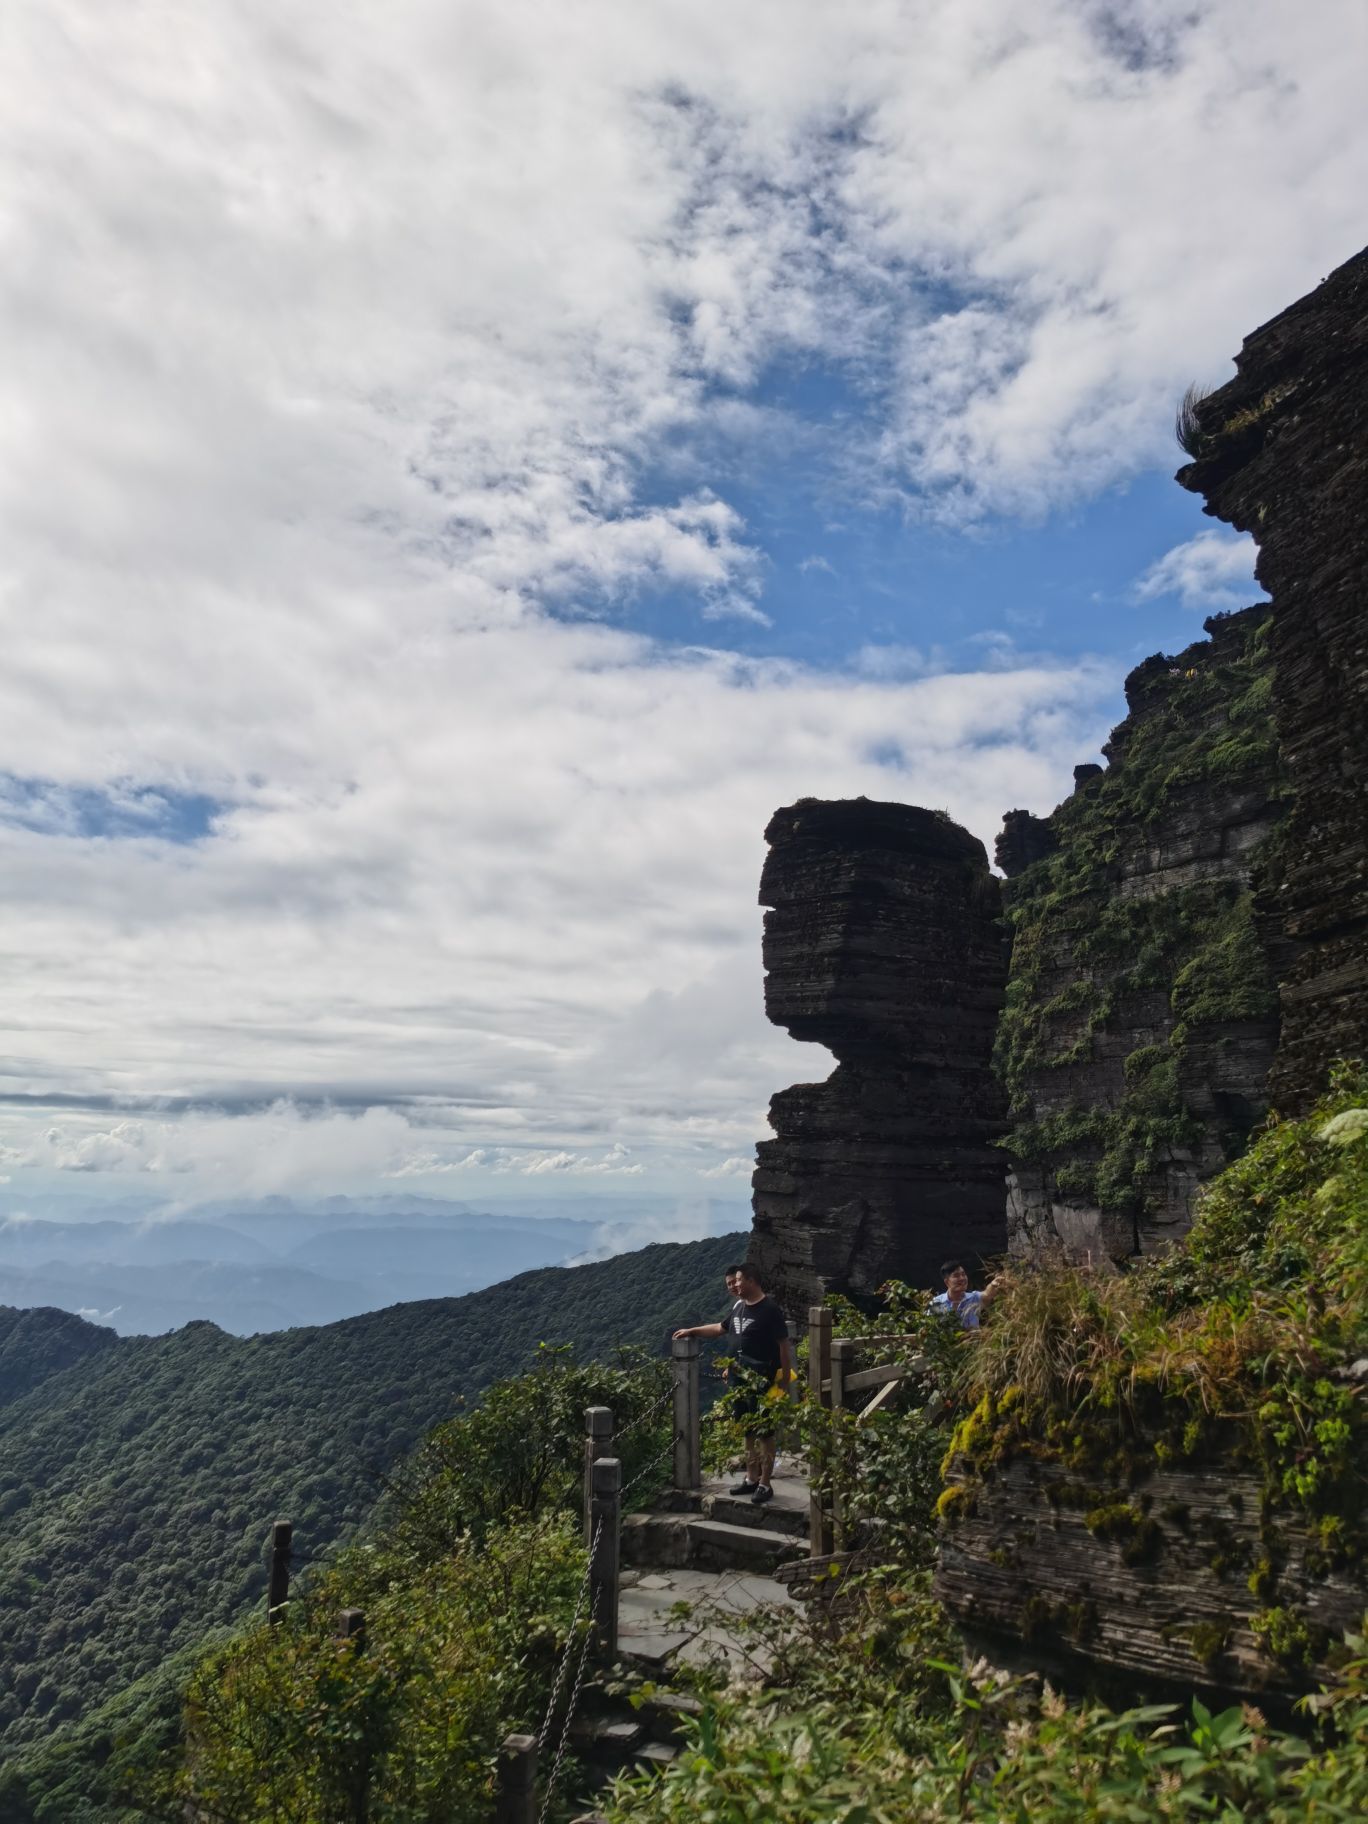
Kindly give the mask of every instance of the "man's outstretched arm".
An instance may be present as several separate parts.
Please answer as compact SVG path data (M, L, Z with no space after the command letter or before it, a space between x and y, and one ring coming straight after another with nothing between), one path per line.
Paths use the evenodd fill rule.
M696 1326L679 1328L673 1332L673 1339L695 1336L700 1337L716 1337L724 1334L726 1326L719 1322L715 1322Z

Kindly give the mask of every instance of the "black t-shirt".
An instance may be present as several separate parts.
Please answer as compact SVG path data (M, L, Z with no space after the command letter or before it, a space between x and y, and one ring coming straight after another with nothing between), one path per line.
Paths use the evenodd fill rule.
M738 1313L745 1309L744 1302L738 1298L733 1301L718 1321L721 1325L725 1336L729 1338L734 1338L740 1330L740 1321Z
M766 1296L753 1305L738 1300L734 1315L738 1360L743 1364L763 1369L772 1376L778 1373L781 1365L781 1346L788 1338L786 1318L782 1309L773 1298Z

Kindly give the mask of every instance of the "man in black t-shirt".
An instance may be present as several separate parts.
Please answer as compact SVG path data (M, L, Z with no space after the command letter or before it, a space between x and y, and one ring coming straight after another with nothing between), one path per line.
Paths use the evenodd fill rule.
M730 1491L733 1495L749 1495L754 1505L762 1505L774 1498L771 1483L776 1452L774 1403L768 1398L775 1387L786 1388L793 1375L793 1357L785 1316L777 1302L766 1294L753 1266L748 1265L727 1269L728 1290L735 1288L738 1296L726 1321L678 1329L673 1335L711 1337L726 1335L734 1348L738 1387L736 1409L746 1420L746 1475L741 1484Z
M793 1372L793 1357L785 1316L777 1302L766 1295L755 1268L749 1263L741 1268L738 1277L739 1300L733 1315L738 1385L737 1409L745 1419L746 1478L731 1494L749 1495L754 1505L762 1505L774 1498L771 1482L776 1452L775 1435L777 1418L773 1391L786 1389Z

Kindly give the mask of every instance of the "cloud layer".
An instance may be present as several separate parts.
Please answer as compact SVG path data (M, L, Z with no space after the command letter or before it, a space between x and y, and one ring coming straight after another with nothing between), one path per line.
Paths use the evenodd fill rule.
M19 9L0 109L8 150L3 400L0 595L9 630L0 688L10 1094L86 1104L45 1154L46 1113L14 1114L5 1137L19 1160L104 1168L179 1158L215 1189L246 1174L296 1184L300 1138L343 1142L369 1107L356 1176L487 1159L620 1160L669 1177L748 1158L768 1093L814 1063L763 1024L754 893L768 813L801 793L885 795L945 806L986 837L1009 804L1046 808L1101 734L1111 680L1089 662L1034 663L1007 646L957 664L855 638L843 672L737 656L739 630L784 619L782 592L706 452L785 430L757 407L766 373L788 364L838 372L864 405L819 452L841 511L893 504L950 526L1051 512L1168 456L1171 401L1189 380L1219 379L1237 338L1352 251L1362 225L1361 8L1331 0L1316 30L1273 0L1077 5L1071 0L879 0L852 13L806 1L474 6L138 8L52 0ZM636 605L661 591L693 605L688 637L653 641L632 630ZM177 1154L175 1098L232 1112Z

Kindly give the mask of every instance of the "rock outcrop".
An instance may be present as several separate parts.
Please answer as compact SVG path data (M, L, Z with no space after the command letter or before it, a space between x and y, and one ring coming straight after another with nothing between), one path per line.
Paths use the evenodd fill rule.
M1023 809L1014 809L1005 813L1002 830L995 842L995 861L1008 880L1014 878L1036 862L1053 853L1058 844L1048 820Z
M1236 361L1237 378L1195 406L1195 429L1187 446L1196 459L1177 476L1182 485L1205 496L1209 513L1254 536L1260 548L1256 574L1272 600L1272 704L1295 795L1291 815L1256 879L1258 911L1273 943L1287 942L1292 950L1280 981L1282 1033L1270 1089L1283 1112L1302 1112L1323 1088L1327 1064L1337 1056L1362 1056L1368 1047L1368 495L1368 253L1365 249L1310 294L1249 337Z
M782 1302L796 1312L831 1289L866 1299L890 1276L936 1287L938 1263L951 1251L972 1260L1001 1252L1005 1245L1004 1158L993 1144L1002 1131L1005 1106L991 1067L992 1044L1004 993L1005 955L999 891L981 843L939 812L861 799L850 801L804 800L777 812L765 832L770 848L762 878L767 1012L796 1038L828 1046L839 1063L823 1083L797 1085L773 1097L769 1116L776 1138L760 1143L754 1181L753 1253Z
M1283 1520L1276 1547L1279 1613L1295 1614L1306 1642L1306 1659L1279 1659L1253 1629L1248 1577L1272 1574L1265 1495L1259 1477L1223 1466L1179 1467L1148 1477L1137 1490L1087 1491L1062 1464L1017 1459L988 1483L968 1483L953 1469L949 1485L967 1498L949 1506L935 1585L975 1652L1073 1682L1109 1675L1133 1702L1136 1680L1148 1691L1166 1685L1178 1694L1197 1688L1289 1702L1330 1676L1324 1652L1362 1621L1364 1591L1352 1567L1329 1568L1312 1522Z
M1143 662L1125 682L1130 713L1105 746L1107 769L1077 768L1075 792L1050 818L1026 826L1014 812L998 845L1013 936L1011 975L996 1055L1011 1098L1009 1225L1013 1252L1121 1258L1160 1246L1187 1231L1196 1187L1237 1153L1267 1106L1266 1080L1278 1033L1273 957L1254 920L1250 881L1253 858L1283 812L1285 786L1269 711L1268 610L1259 607L1207 621L1210 640Z

